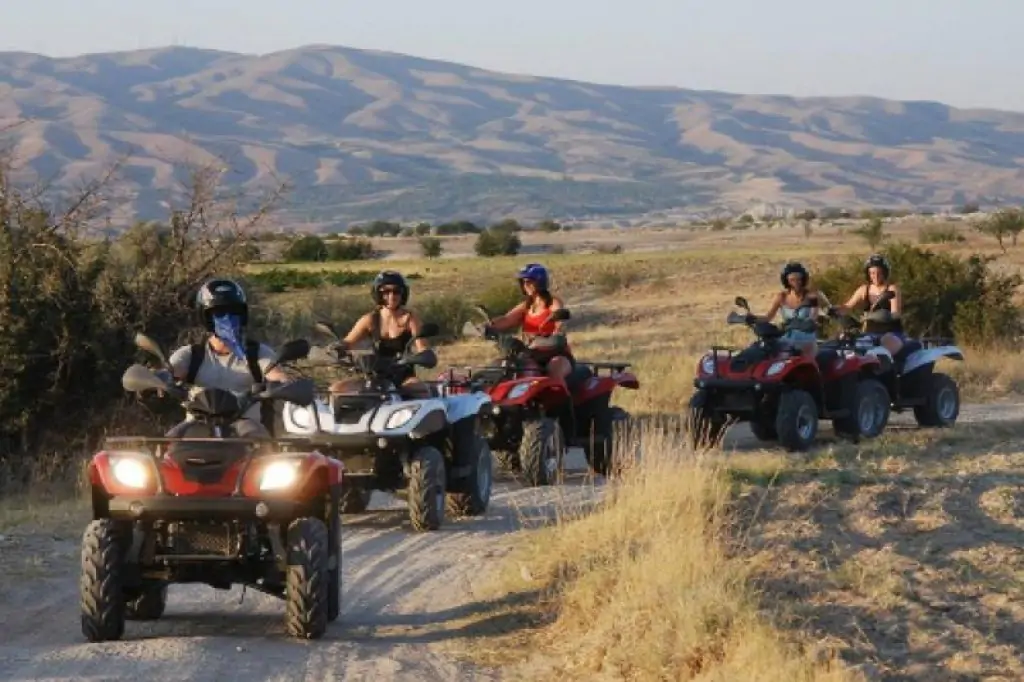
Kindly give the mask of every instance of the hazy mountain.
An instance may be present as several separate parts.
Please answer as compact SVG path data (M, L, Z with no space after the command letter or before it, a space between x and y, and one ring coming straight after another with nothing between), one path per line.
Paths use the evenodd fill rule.
M75 188L127 154L120 177L140 216L163 216L161 203L181 190L185 162L227 161L227 182L251 190L286 175L293 184L286 216L296 222L347 222L368 219L494 219L514 214L523 218L625 215L672 208L746 207L762 201L798 206L945 205L969 201L1024 201L1024 113L958 109L932 102L898 102L866 97L814 98L739 95L668 88L631 88L497 73L460 65L394 54L335 47L313 46L261 56L176 48L53 59L25 53L0 53L0 127L31 119L2 133L20 165L61 188Z

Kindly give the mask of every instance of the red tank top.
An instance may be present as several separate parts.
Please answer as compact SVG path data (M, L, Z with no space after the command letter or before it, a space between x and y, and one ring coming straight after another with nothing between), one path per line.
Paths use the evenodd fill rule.
M528 308L525 313L522 324L522 332L531 336L548 336L554 333L556 322L552 321L545 321L551 313L550 308L546 307L535 313Z

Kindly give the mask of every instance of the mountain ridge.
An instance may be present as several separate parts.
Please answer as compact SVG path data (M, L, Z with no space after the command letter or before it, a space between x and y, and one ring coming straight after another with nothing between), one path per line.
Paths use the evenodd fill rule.
M811 97L742 94L664 86L628 86L508 73L391 52L316 44L259 55L177 46L56 58L24 52L0 52L0 125L26 180L35 174L68 192L121 158L120 189L133 217L162 218L168 201L181 201L186 162L215 163L223 156L230 169L224 181L250 195L286 176L294 188L279 220L330 230L364 220L494 220L511 215L525 219L620 218L658 211L742 210L760 202L786 207L944 207L977 200L987 204L1024 201L1024 113L865 96Z

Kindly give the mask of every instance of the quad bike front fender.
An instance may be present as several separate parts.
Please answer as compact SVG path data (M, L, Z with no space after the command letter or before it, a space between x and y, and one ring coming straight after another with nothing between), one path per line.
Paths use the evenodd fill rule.
M562 404L569 396L567 387L564 382L544 377L533 377L504 382L495 386L491 394L492 401L503 406L520 406L535 402L539 403L547 409L553 409Z
M914 351L907 359L901 372L905 375L915 370L928 365L932 365L942 358L945 357L960 361L964 360L963 352L956 346L948 345Z
M454 423L488 410L493 401L489 394L481 392L472 392L449 397L445 400L447 417L449 422Z

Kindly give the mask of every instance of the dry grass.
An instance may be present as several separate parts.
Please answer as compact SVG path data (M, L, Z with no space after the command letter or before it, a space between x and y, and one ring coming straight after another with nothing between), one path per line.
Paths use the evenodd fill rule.
M731 542L730 482L721 464L695 455L672 432L648 428L642 433L643 463L625 468L622 478L611 484L595 510L564 506L555 525L526 535L494 591L538 595L534 615L540 627L524 640L489 642L489 652L502 652L511 674L520 679L719 680L757 679L767 681L848 680L861 678L805 639L781 636L769 619L758 611L758 601L748 584L752 572L744 557L732 556L726 551Z

